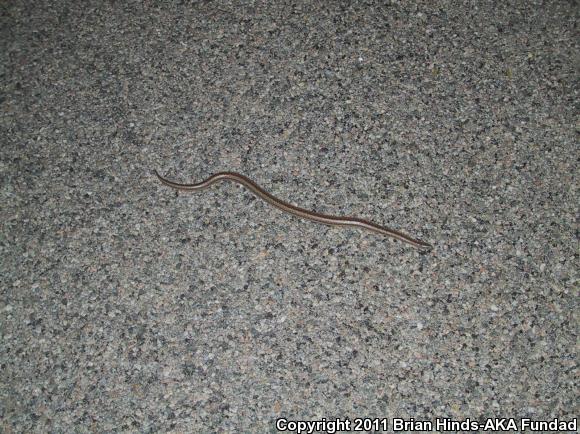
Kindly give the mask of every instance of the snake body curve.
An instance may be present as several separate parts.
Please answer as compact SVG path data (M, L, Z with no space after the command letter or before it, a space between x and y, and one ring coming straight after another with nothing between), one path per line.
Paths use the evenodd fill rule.
M174 182L162 177L156 170L155 174L162 183L177 190L186 191L200 191L205 189L217 182L225 180L234 182L240 184L249 190L258 197L273 206L287 213L316 222L334 226L347 226L365 229L373 232L399 240L412 246L418 249L425 250L433 248L430 244L413 238L399 231L379 225L364 219L353 217L333 216L307 210L293 205L279 199L272 195L246 176L233 172L220 172L213 175L201 182L193 184L182 184Z

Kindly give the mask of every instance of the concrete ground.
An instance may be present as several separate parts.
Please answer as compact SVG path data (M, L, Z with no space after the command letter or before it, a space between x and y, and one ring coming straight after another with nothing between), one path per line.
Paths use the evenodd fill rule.
M0 424L1 432L144 432L255 433L276 432L276 420L328 420L363 417L392 419L483 421L490 417L570 420L578 415L578 88L578 6L576 1L389 2L229 1L195 2L127 1L13 1L0 4L1 107ZM157 182L153 169L179 182L196 182L225 169L243 173L283 200L320 212L364 217L434 244L426 254L388 238L355 229L329 227L283 214L233 183L220 183L201 193L177 193Z

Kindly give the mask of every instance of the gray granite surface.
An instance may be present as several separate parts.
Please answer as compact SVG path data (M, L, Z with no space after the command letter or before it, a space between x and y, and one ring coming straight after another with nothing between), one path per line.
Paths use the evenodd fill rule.
M1 171L0 432L120 432L275 433L275 419L392 418L483 420L488 417L571 418L578 416L578 113L578 5L576 1L307 2L301 1L260 2L6 1L1 4ZM246 174L280 198L320 212L366 217L435 244L427 255L383 236L304 221L275 210L236 184L223 183L197 194L177 193L156 181L153 168L177 181L194 182L224 169Z

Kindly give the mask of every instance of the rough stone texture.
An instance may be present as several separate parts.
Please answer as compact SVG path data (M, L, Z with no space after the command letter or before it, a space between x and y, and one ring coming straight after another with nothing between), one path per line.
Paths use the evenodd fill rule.
M578 106L578 7L576 1L367 2L79 2L55 1L8 1L1 4L1 259L0 430L4 432L275 432L275 418L394 417L476 419L491 417L571 418L578 415ZM244 173L281 198L317 211L365 217L434 243L428 255L370 233L319 225L282 214L233 184L220 184L201 194L179 194L161 185L152 174L154 167L177 181L192 182L224 169Z

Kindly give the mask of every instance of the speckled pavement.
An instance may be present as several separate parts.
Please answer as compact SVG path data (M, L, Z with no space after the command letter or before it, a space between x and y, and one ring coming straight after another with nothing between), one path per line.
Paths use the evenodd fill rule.
M578 131L578 5L576 1L458 2L315 2L5 1L0 6L1 106L0 431L4 433L125 432L276 433L276 419L292 421L366 417L409 420L515 418L571 420L578 415ZM224 182L198 194L177 193L157 182L153 169L178 182L195 182L223 169L243 173L280 198L318 212L363 217L433 243L434 249L426 255L396 241L363 231L330 227L292 217L265 204L240 186Z

